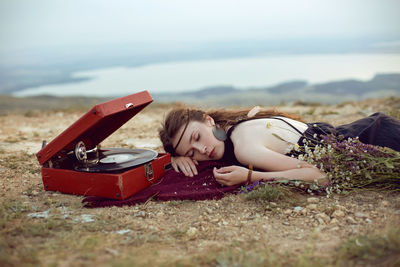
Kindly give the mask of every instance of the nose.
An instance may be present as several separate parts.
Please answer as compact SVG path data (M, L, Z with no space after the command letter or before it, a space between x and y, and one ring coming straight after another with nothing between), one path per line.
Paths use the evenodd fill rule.
M207 147L199 143L195 143L197 144L193 144L194 148L200 152L198 153L205 154L207 150Z

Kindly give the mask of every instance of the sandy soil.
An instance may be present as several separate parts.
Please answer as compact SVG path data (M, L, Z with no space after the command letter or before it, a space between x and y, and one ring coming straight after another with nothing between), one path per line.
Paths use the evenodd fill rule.
M20 215L13 217L4 210L0 247L0 259L6 265L30 264L67 266L72 265L130 265L134 264L199 265L230 265L236 262L252 264L261 258L265 262L297 265L304 255L331 264L337 264L335 259L338 249L344 240L362 235L384 235L386 230L400 222L400 195L395 193L370 191L356 192L346 196L337 195L329 199L323 196L313 196L295 193L292 201L272 203L245 200L243 195L229 195L220 200L155 202L129 207L116 208L86 209L80 205L81 197L43 190L39 165L34 155L41 148L42 140L50 141L80 117L83 113L74 111L36 112L27 116L23 114L11 114L0 117L0 195L3 203L18 203L22 210ZM144 147L161 151L161 144L157 137L157 129L166 110L150 106L127 123L102 143L103 147ZM287 106L280 109L301 114L306 121L325 121L336 125L347 123L377 111L388 111L399 104L388 99L329 106ZM29 225L46 225L43 234L32 234ZM48 227L51 218L57 221L55 228ZM315 263L309 259L305 263ZM21 228L16 228L20 222Z

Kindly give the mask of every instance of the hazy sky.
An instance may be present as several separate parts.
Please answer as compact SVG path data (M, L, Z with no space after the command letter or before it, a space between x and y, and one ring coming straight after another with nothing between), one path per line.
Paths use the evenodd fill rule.
M0 0L0 49L5 50L38 47L48 47L64 45L113 44L143 42L188 41L207 41L251 39L264 40L286 38L354 38L374 37L382 40L395 39L400 36L400 0L278 0L274 1L260 0L191 0L129 0L125 1L117 0Z

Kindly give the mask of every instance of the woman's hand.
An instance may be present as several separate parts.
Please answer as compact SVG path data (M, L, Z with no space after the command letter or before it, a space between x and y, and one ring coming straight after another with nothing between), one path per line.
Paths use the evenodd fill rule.
M193 160L189 157L180 156L178 157L171 157L171 164L175 171L178 172L182 171L186 177L187 176L193 177L193 176L198 174L196 166L199 163L195 160Z
M229 186L239 184L247 181L247 177L249 170L246 168L238 166L230 166L219 168L220 169L214 168L213 171L214 177L215 177L218 183Z

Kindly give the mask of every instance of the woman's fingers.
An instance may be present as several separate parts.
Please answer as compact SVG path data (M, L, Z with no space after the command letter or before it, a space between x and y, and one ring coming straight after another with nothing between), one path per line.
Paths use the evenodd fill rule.
M176 172L180 172L180 171L177 165L174 161L171 161L171 164L173 168Z
M189 164L185 161L182 161L180 167L180 168L185 175L186 176L193 176L193 175L190 168Z
M198 174L197 169L194 162L189 157L185 162L185 168L188 173L191 177Z
M193 177L193 176L198 174L196 166L197 160L195 163L191 158L187 157L177 157L170 161L175 171L180 172L181 172L186 176L188 176Z
M190 176L197 175L197 169L194 162L189 157L186 162L185 160L185 166L190 175Z
M228 173L233 171L234 167L235 166L225 166L227 167L222 167L218 169L217 168L213 168L217 171L215 172L222 173Z
M213 173L215 178L217 182L223 185L230 186L235 184L235 181L233 181L231 175L232 177L232 172L231 172L226 169L225 168L224 172L221 172L220 169L214 168ZM229 167L228 169L230 169Z
M228 179L228 176L230 172L228 171L221 171L221 169L214 168L213 171L214 177L217 179Z
M213 173L216 180L220 183L224 185L229 185L227 186L243 183L247 177L247 172L249 171L245 168L237 166L227 166L229 167L224 167L219 169L215 168L213 169Z

